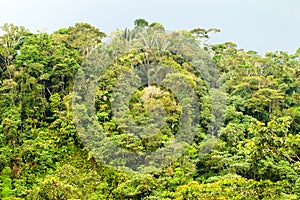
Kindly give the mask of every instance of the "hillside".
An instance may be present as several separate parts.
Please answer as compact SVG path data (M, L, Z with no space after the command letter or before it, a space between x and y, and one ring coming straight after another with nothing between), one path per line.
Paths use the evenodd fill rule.
M9 24L1 26L3 33L0 38L0 199L6 200L29 199L191 199L300 199L300 65L299 61L300 49L293 54L282 52L270 52L260 55L254 51L245 51L232 42L220 44L210 44L208 38L220 30L196 28L192 30L166 31L161 23L149 23L143 19L136 19L133 29L118 30L108 34L87 23L81 23L49 33L32 33L25 28Z

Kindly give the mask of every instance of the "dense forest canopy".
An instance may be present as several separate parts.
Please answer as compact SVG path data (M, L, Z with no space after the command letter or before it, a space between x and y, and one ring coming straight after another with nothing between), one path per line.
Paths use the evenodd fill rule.
M0 199L7 199L176 199L300 199L300 95L300 49L292 54L280 51L260 55L253 51L245 51L232 42L220 44L209 44L210 35L221 31L215 28L207 29L199 28L169 32L160 23L137 19L133 29L117 30L110 35L87 23L78 23L67 28L62 28L50 34L44 32L32 33L24 27L7 24L1 25L0 49Z

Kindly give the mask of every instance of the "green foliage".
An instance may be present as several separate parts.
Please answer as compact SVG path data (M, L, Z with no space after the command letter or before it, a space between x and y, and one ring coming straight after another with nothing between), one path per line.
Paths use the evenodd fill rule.
M294 199L297 197L294 195L290 195L282 193L284 189L284 182L275 184L268 180L264 181L260 181L246 180L239 176L232 174L227 174L226 176L218 177L214 177L210 178L206 184L200 184L197 182L190 182L189 184L178 187L175 195L175 199L238 199Z
M3 169L1 173L1 197L4 198L4 199L12 196L12 181L11 177L12 173L10 167L7 167L3 168Z
M147 27L148 26L148 22L144 19L137 19L134 21L134 25L137 27L142 27L140 28Z
M218 29L195 28L191 31L178 31L166 33L162 24L155 22L149 23L144 19L135 19L133 30L127 29L114 32L107 49L109 56L116 57L101 75L97 84L94 101L97 121L109 139L114 143L128 151L139 153L154 151L167 145L178 135L179 130L186 127L186 123L180 123L185 107L191 106L189 97L182 100L188 91L182 86L188 84L194 90L200 110L196 134L193 141L178 159L162 168L139 174L120 171L109 167L97 161L95 156L86 149L77 132L72 107L72 93L77 72L84 67L85 60L97 47L101 50L102 40L107 35L88 23L77 23L73 26L60 29L51 34L41 32L31 33L23 27L7 24L0 27L3 33L0 38L0 199L186 199L300 199L300 89L299 50L292 54L281 52L269 52L262 56L253 51L243 51L231 42L213 45L205 43L212 33L218 33ZM122 93L121 99L128 99L128 104L117 104L116 86L130 90L133 83L125 77L132 70L138 70L135 80L144 83L129 94ZM162 86L149 79L149 73L156 79L166 67L177 72L169 75ZM117 117L113 111L115 104L120 111L128 105L128 111ZM131 160L120 159L112 161L124 166ZM91 116L82 115L80 120L87 122L91 121ZM133 129L128 128L128 119L136 125ZM177 91L170 91L167 86L182 89ZM210 89L221 85L222 91ZM113 149L105 149L109 157ZM138 129L147 125L149 129ZM81 83L84 88L87 83ZM89 109L83 106L79 109Z

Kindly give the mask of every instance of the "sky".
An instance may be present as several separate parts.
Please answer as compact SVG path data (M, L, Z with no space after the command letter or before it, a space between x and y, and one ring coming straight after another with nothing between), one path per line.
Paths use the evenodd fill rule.
M262 54L269 51L276 51L278 50L293 53L300 47L300 0L147 0L49 0L2 0L0 6L0 25L7 23L12 23L16 25L23 26L34 32L38 30L45 31L50 33L63 27L68 27L73 25L77 22L87 22L108 34L117 29L132 28L134 19L143 18L150 22L158 22L164 25L166 30L190 30L197 27L208 28L217 28L221 29L221 33L214 35L210 42L213 43L221 43L229 41L236 43L239 48L247 50L254 50Z

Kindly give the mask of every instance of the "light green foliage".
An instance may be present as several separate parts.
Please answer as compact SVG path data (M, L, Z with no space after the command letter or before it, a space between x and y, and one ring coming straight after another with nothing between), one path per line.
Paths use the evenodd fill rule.
M190 31L185 30L166 33L162 23L149 23L144 19L136 19L134 29L117 30L111 34L111 42L107 47L108 55L116 57L101 75L95 91L95 106L97 121L109 139L119 146L129 151L138 153L153 151L168 145L186 124L179 124L185 107L190 105L190 99L186 98L179 102L179 98L184 98L187 91L181 86L187 84L194 90L200 110L196 134L193 141L178 159L159 169L151 169L149 173L131 173L116 170L97 161L95 156L86 149L77 132L72 107L72 94L75 78L86 58L98 47L103 45L102 40L107 35L88 23L78 23L73 26L61 29L51 34L41 32L31 33L23 27L7 24L0 27L3 33L0 38L0 199L96 199L300 199L300 74L299 63L300 49L293 54L282 52L269 52L262 56L253 51L243 51L231 42L213 45L206 43L212 33L218 33L219 29L210 29L196 28ZM116 86L130 90L133 82L123 77L131 70L138 70L139 74L134 79L145 84L133 89L128 100L128 112L120 117L114 117L113 106L125 110L125 104L116 102ZM157 78L166 67L179 73L168 74L168 78L164 80L164 86L151 82L148 75ZM88 124L91 120L91 116L83 114L80 119ZM128 118L136 125L133 129L126 129ZM112 161L126 166L127 160L119 159ZM175 92L170 90L167 86L182 89ZM79 89L90 86L83 81ZM120 93L121 99L127 99L126 93ZM210 89L221 85L222 91ZM137 131L144 126L149 128L143 132ZM109 156L113 149L104 149ZM79 109L87 110L85 105Z
M6 198L12 196L12 188L11 169L8 167L6 167L2 170L1 175L1 196L2 198Z

